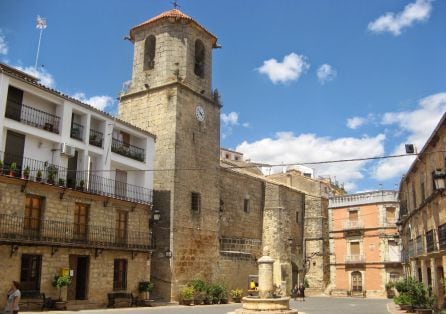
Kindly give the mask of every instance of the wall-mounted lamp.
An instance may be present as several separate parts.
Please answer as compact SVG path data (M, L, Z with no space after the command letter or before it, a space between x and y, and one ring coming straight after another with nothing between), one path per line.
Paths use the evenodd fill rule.
M103 249L101 248L96 248L95 253L95 258L96 258L102 254L103 253Z
M152 213L152 217L151 217L149 222L150 224L150 226L152 226L158 222L160 221L161 215L159 210L158 209L154 209Z
M289 237L291 238L288 238L288 242L289 246L292 246L294 241L293 238Z
M440 169L435 169L437 170L433 171L432 176L435 190L439 190L441 191L445 189L446 183L446 173L444 172Z
M17 245L11 245L10 257L11 257L19 250L19 246Z

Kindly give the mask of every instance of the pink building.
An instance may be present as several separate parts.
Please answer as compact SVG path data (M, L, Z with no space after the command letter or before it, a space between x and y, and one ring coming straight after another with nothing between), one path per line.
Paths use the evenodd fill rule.
M386 297L385 284L397 280L402 274L399 237L396 224L399 213L399 205L396 191L374 191L371 192L333 197L329 202L330 254L330 272L331 276L330 291L332 295L358 295L370 297Z

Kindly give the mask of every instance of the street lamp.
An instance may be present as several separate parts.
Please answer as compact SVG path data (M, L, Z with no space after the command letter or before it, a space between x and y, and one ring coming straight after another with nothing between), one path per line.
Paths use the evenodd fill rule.
M160 220L161 216L160 211L157 209L156 209L152 212L152 216L150 220L150 225L152 226Z
M434 186L435 190L441 191L445 189L446 182L445 184L446 176L446 174L440 169L435 169L437 170L433 171L432 175L434 183Z

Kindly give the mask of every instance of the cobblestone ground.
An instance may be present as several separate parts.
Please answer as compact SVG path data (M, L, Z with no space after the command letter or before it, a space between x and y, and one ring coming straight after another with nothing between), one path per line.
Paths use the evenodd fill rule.
M301 301L291 301L291 307L297 309L299 313L312 314L383 314L390 313L388 310L388 305L392 301L384 299L337 298L327 297L309 297L305 302ZM181 306L176 305L142 308L103 309L97 310L73 311L54 311L46 312L52 314L59 313L70 314L74 313L85 314L96 314L100 313L121 314L175 314L179 313L192 314L225 314L241 307L241 304L230 304L226 305L221 305ZM42 312L26 312L37 314Z

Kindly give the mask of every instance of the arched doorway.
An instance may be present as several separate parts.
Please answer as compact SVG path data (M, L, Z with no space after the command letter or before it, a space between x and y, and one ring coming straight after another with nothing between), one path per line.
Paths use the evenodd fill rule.
M355 271L351 273L351 278L352 292L362 292L362 276L361 272L357 271Z

